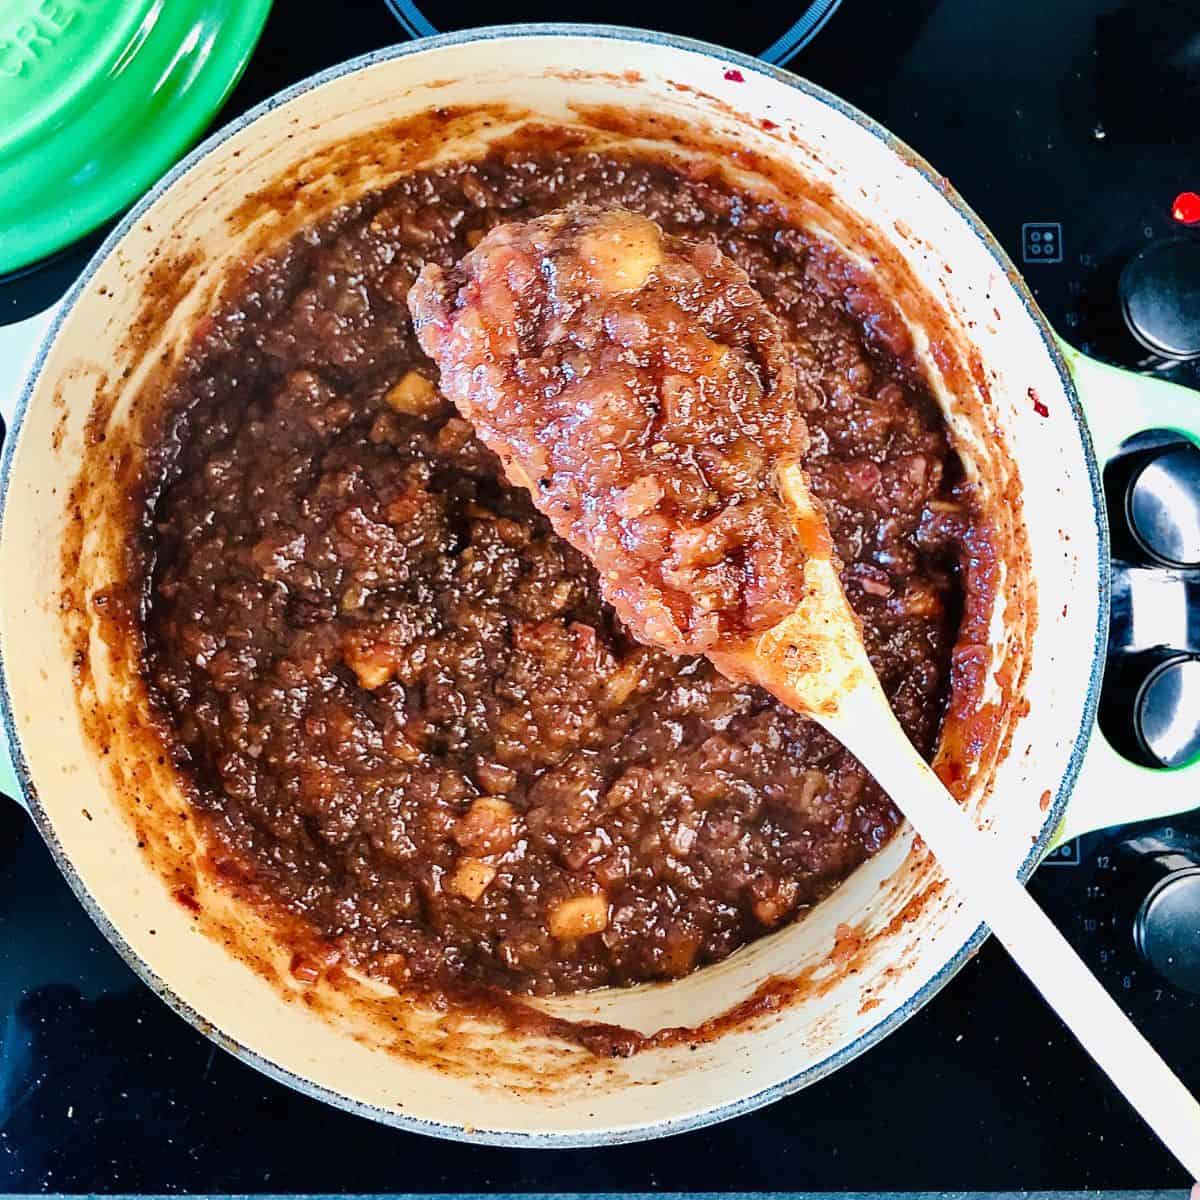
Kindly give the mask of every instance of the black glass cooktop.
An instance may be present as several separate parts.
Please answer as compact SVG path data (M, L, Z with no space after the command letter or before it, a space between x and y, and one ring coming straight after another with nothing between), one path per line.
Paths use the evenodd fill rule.
M543 1152L472 1148L398 1133L324 1107L272 1083L193 1032L135 980L79 908L21 813L0 801L0 1191L290 1192L301 1191L507 1192L1151 1188L1183 1186L1184 1178L994 945L988 945L934 1002L874 1050L808 1091L737 1121L667 1141L605 1150ZM1130 259L1170 237L1183 238L1170 264L1194 262L1198 233L1175 218L1190 213L1186 192L1200 191L1200 11L1195 0L1021 0L984 4L969 0L724 5L706 0L644 8L611 3L476 5L434 0L378 0L329 6L278 0L260 45L225 114L227 118L315 70L415 34L520 19L598 20L659 26L766 54L846 97L895 131L945 172L1019 263L1050 319L1064 335L1100 356L1200 388L1194 312L1169 311L1170 355L1146 328L1135 338L1123 316L1119 280ZM1185 856L1200 856L1200 815L1089 836L1058 851L1034 878L1033 890L1193 1089L1200 1090L1200 936L1155 968L1135 953L1131 919L1159 875L1153 838ZM81 267L83 248L0 289L0 322L12 322L51 303ZM1200 612L1200 572L1164 568L1191 615ZM1170 284L1155 276L1130 311L1161 315ZM1108 706L1118 722L1134 698L1117 671ZM1176 651L1200 653L1194 618L1178 633Z

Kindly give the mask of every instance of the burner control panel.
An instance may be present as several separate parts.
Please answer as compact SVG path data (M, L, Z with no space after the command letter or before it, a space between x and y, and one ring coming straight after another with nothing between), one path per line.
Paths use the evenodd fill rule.
M1132 827L1088 836L1062 850L1059 865L1069 868L1062 872L1046 864L1037 875L1034 887L1050 910L1057 910L1056 898L1070 893L1083 900L1064 930L1130 1015L1144 1022L1147 1036L1175 1039L1181 1031L1180 1021L1193 1022L1200 1011L1200 823L1185 816L1175 824L1159 824L1149 828Z
M1200 756L1200 449L1171 430L1150 430L1130 440L1103 469L1113 555L1113 590L1108 665L1101 698L1100 725L1110 742L1128 758L1150 768L1177 769ZM1168 821L1126 826L1086 836L1055 850L1034 879L1034 889L1123 1005L1154 1040L1174 1045L1182 1027L1200 1015L1200 809ZM1174 212L1174 230L1162 218L1137 231L1136 246L1114 237L1105 256L1080 255L1070 292L1078 301L1073 322L1089 351L1195 387L1200 347L1200 233L1181 229Z

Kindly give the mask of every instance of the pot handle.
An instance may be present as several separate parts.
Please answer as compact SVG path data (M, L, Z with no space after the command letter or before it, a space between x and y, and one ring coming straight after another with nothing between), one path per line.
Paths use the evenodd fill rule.
M28 812L30 811L28 803L24 797L10 749L7 734L0 731L0 796L11 799Z
M12 325L0 327L0 416L3 420L3 432L0 437L6 437L14 416L24 383L34 359L36 350L58 307L56 304L44 312ZM10 798L29 811L14 763L7 730L0 727L0 799Z
M1200 770L1194 770L1198 760L1172 768L1150 768L1133 763L1117 752L1097 726L1093 731L1066 814L1052 842L1052 847L1087 832L1129 822L1160 818L1196 808L1200 800ZM1065 343L1060 343L1084 411L1100 470L1126 439L1144 430L1167 429L1200 446L1200 394L1190 389L1098 362Z

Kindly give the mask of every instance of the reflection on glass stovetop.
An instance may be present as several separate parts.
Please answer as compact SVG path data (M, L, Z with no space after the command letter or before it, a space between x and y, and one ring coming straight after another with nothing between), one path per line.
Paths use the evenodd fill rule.
M194 1191L545 1191L877 1189L1142 1188L1183 1185L1177 1171L995 947L988 944L944 993L872 1052L800 1095L718 1128L646 1146L550 1153L463 1147L396 1133L326 1108L268 1081L194 1033L131 975L73 899L37 836L15 809L0 806L0 1190ZM908 141L949 177L1018 263L1051 321L1063 334L1100 356L1200 387L1200 366L1154 360L1126 331L1115 296L1120 269L1141 247L1175 229L1169 209L1179 191L1200 190L1200 141L1191 100L1200 70L1200 16L1191 0L1102 0L878 3L844 0L824 6L825 24L802 49L776 48L774 57L857 104ZM1200 1090L1200 1051L1194 1036L1200 1001L1158 982L1136 959L1115 919L1114 849L1137 829L1086 837L1060 850L1033 880L1034 891L1189 1083ZM419 32L415 13L438 30L518 19L600 20L654 25L762 53L819 6L668 4L649 12L610 4L473 6L434 0L389 0ZM279 0L226 118L320 68L410 36L384 0L328 7ZM77 250L49 270L0 287L0 323L39 310L63 291L84 260ZM1054 254L1032 254L1031 229L1055 231ZM1200 837L1200 815L1177 821L1177 833Z

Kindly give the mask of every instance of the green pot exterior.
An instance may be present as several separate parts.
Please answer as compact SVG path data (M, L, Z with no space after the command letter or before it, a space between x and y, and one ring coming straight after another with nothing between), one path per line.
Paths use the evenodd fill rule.
M126 207L191 145L215 114L244 69L270 9L270 0L0 0L0 274L19 270L66 247Z

